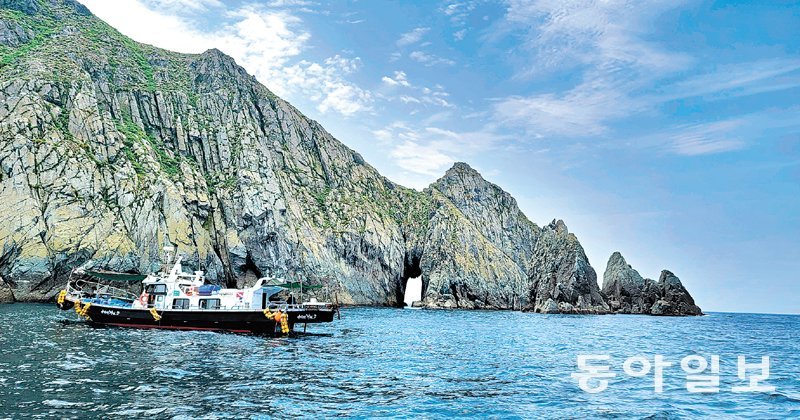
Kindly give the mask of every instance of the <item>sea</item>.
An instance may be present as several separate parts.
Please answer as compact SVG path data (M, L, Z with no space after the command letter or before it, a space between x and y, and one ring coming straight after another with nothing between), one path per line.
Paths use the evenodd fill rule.
M623 315L548 315L503 311L433 310L378 308L344 308L341 319L325 325L309 325L306 333L284 338L209 332L190 332L93 327L79 320L72 310L63 312L44 304L0 304L0 418L52 417L65 418L289 418L371 417L459 418L800 418L800 316L721 313L682 318Z

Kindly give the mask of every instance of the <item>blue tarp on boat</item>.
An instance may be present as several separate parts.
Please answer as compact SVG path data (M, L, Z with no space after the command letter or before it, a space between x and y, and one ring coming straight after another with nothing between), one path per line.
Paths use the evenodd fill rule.
M112 298L86 298L81 300L82 303L88 303L104 305L108 306L127 307L131 307L133 302L129 302L118 299Z
M221 286L215 285L202 285L198 287L198 294L201 296L209 296L218 292L221 290Z

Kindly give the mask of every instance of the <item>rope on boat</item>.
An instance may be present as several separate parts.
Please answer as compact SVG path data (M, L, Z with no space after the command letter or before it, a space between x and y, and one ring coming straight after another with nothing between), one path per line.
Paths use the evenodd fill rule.
M154 307L149 309L149 311L155 321L158 322L162 318L161 314L160 316Z

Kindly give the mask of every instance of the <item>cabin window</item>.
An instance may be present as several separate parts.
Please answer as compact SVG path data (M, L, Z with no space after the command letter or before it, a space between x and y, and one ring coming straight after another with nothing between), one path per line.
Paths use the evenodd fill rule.
M199 304L200 309L219 309L220 307L220 299L200 299Z
M145 289L146 293L153 295L166 295L167 291L167 288L165 284L155 284L153 285L148 285Z
M189 309L189 299L183 298L179 298L181 299L174 299L173 301L172 308L175 309Z

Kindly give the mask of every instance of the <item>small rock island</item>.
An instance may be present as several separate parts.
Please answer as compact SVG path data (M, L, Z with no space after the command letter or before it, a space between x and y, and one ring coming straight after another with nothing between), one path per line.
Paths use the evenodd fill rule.
M614 252L609 260L604 274L602 292L608 302L610 310L615 313L632 314L671 315L702 315L701 309L695 304L694 300L682 284L679 278L667 270L663 270L657 282L651 279L643 279L639 273L629 265L619 252Z

